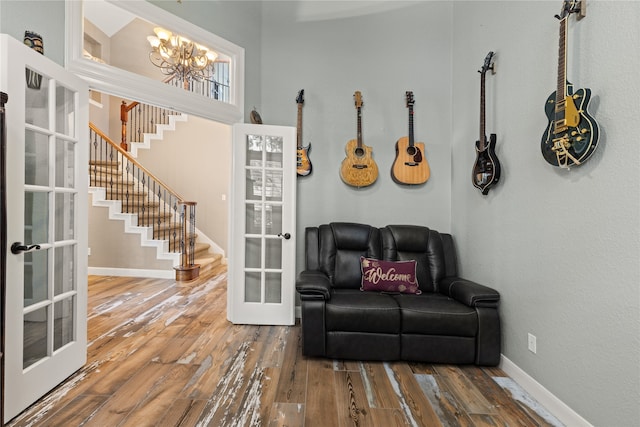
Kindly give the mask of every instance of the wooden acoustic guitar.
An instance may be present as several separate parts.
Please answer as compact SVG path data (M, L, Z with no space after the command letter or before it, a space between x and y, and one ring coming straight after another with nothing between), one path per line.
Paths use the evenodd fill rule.
M406 104L409 111L409 126L408 137L402 137L396 143L396 157L393 164L391 173L394 181L401 184L413 185L426 183L430 176L430 167L424 155L424 143L420 142L414 142L414 113L413 109L414 103L413 91L406 91Z
M593 154L597 146L599 138L599 129L597 123L587 111L591 96L590 89L579 89L575 92L572 84L567 81L566 74L566 55L568 19L571 14L579 11L579 1L564 0L561 14L555 17L560 20L557 89L549 96L545 105L545 113L549 122L542 137L541 149L544 159L551 165L567 169L574 165L581 165Z
M296 101L298 110L297 119L297 162L296 171L298 176L308 176L312 171L312 165L308 155L311 147L310 142L306 147L302 145L302 107L304 103L304 89L299 91Z
M363 105L362 96L359 90L354 93L355 106L357 113L357 139L350 140L345 147L346 157L342 162L340 172L341 178L346 184L357 187L363 187L371 185L376 181L378 174L378 167L372 157L372 150L370 146L363 145L362 138L361 110Z
M480 96L480 129L479 140L476 141L476 159L473 167L472 176L472 184L481 191L483 195L487 195L492 186L496 184L499 180L501 172L500 164L495 153L496 137L495 133L491 134L488 141L486 135L485 112L485 78L488 70L494 70L493 61L494 52L489 52L485 59L482 67L479 71L481 75Z

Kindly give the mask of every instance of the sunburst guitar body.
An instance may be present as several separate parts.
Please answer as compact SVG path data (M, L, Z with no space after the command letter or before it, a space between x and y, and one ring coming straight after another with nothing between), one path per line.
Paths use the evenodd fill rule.
M309 152L311 148L310 142L307 146L302 146L302 107L304 103L304 89L299 91L296 101L298 110L297 123L297 143L296 154L297 159L296 170L297 176L306 176L312 173L312 165L309 156Z
M350 140L346 145L345 149L346 157L342 162L340 170L341 179L347 184L356 187L365 187L371 185L377 180L378 174L378 167L372 156L372 148L362 143L361 110L363 104L361 93L357 90L354 95L357 114L357 139Z
M430 168L425 156L425 147L423 142L414 142L413 119L414 114L413 110L414 100L412 91L406 91L406 101L409 112L409 136L400 138L396 143L396 157L393 164L391 174L394 181L401 184L412 185L424 184L430 178Z

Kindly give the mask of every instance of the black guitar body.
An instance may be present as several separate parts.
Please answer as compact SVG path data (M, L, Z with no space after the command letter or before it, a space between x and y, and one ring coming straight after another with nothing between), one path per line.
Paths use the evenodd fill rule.
M473 185L481 191L483 195L487 195L491 187L499 181L501 170L500 164L495 153L496 138L496 134L491 134L486 146L483 148L480 141L476 141L476 154L477 154L472 173L472 179Z
M556 113L556 91L549 96L545 105L545 113L549 122L542 137L541 146L542 155L547 162L554 166L567 168L574 165L580 165L590 157L596 149L599 137L599 129L597 123L587 111L591 96L591 90L586 88L577 90L574 95L572 83L567 82L567 94L575 106L565 105L565 109L559 113ZM558 122L566 119L566 127L560 127L561 131L554 133Z

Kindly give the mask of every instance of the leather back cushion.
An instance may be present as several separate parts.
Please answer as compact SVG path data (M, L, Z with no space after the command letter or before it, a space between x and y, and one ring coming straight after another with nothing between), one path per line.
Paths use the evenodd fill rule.
M441 235L436 231L426 227L407 225L390 225L380 229L382 245L382 259L392 261L417 260L416 273L420 289L425 292L437 292L439 281L447 275L445 257Z
M349 289L359 289L361 285L361 279L360 256L371 258L380 258L380 233L378 229L365 224L347 223L332 223L319 226L319 255L320 269L329 277L334 288Z

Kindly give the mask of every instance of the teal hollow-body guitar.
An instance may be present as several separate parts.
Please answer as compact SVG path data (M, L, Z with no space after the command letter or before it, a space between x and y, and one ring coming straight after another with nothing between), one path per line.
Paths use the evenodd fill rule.
M564 0L561 14L556 16L560 21L557 90L548 97L545 107L545 112L549 122L542 137L541 149L544 159L551 165L564 168L581 165L593 154L597 146L599 137L599 129L597 123L588 112L588 108L591 97L591 90L585 88L574 91L574 86L566 79L566 70L567 22L570 15L577 11L577 1Z

